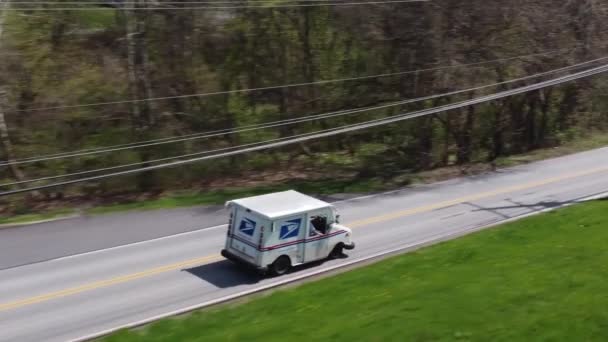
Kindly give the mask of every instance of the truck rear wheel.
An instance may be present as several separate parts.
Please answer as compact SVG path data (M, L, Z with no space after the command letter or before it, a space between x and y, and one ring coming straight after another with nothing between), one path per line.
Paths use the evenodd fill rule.
M291 263L290 259L286 256L281 256L275 260L272 264L270 268L272 274L278 276L285 274L291 267Z

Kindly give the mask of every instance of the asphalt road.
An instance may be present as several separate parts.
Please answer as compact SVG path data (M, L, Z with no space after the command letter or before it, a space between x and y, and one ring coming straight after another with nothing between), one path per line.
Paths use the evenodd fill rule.
M335 260L296 271L280 278L263 279L243 271L219 256L225 237L225 213L221 208L191 209L126 214L63 221L26 227L0 230L0 258L4 269L0 271L0 341L66 341L176 310L247 291L287 279L301 276L388 250L474 229L538 211L556 207L590 196L608 191L608 148L568 156L508 169L480 176L464 178L336 203L344 224L351 227L357 247L346 259Z

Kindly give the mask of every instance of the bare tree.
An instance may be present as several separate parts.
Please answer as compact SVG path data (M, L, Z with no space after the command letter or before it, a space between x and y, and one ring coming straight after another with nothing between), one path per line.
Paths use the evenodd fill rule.
M136 0L133 5L134 9L125 11L128 70L129 87L133 100L149 99L154 97L150 76L150 66L148 49L146 43L147 21L148 11L137 10L147 6L147 0ZM156 123L157 108L153 101L136 101L132 103L132 119L135 136L137 140L145 139L149 131ZM153 185L153 176L149 173L139 176L139 184L141 189L147 189ZM152 158L147 150L143 150L141 154L142 161L146 162ZM143 168L149 164L143 164Z
M8 162L12 162L16 159L13 146L10 137L9 132L4 113L4 111L7 105L7 92L5 84L0 84L0 143L4 150ZM4 28L4 24L6 17L6 13L5 9L10 5L8 0L0 1L0 10L2 10L0 17L0 51L3 51L2 39ZM17 181L22 181L26 178L23 173L16 164L11 164L10 169L13 176Z

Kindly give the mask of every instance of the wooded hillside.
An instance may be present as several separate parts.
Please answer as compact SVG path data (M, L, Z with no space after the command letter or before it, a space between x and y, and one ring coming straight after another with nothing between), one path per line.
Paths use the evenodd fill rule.
M497 83L603 57L608 54L608 4L594 0L435 0L429 2L347 6L244 8L217 10L135 10L45 11L37 10L5 11L0 51L0 100L1 160L25 158L252 125L336 111L366 107ZM384 177L456 164L478 162L558 144L596 130L608 129L608 78L599 76L462 109L271 150L51 190L52 194L102 196L119 193L197 187L216 180L248 177L255 173L296 178ZM158 159L291 136L455 102L528 84L607 63L608 59L563 72L445 97L277 127L121 151L0 167L0 182L4 183ZM354 80L228 93L224 91L359 77ZM199 96L177 96L215 92L222 94ZM150 6L145 0L138 0L136 6ZM455 65L496 61L461 67ZM80 104L119 102L86 106Z

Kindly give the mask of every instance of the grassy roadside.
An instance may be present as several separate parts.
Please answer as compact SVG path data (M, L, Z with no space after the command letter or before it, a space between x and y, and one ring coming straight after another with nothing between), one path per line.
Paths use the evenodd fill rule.
M221 190L215 190L204 192L175 192L158 199L98 206L82 211L87 215L98 215L137 210L149 210L188 207L200 205L221 205L231 199L291 189L295 189L302 192L320 195L329 195L337 193L362 193L383 189L382 183L377 180L371 179L367 180L326 180L273 185L248 188L229 188ZM68 216L76 214L77 210L65 208L41 213L36 213L0 218L0 225L18 224Z
M512 166L543 160L590 150L608 145L608 133L594 133L570 141L562 145L552 148L539 149L523 154L500 158L497 161L497 166L504 167Z
M9 217L0 217L0 225L8 225L23 224L53 219L70 216L76 213L76 211L72 209L59 209L53 210L46 212L20 215Z
M220 205L230 199L289 189L293 189L316 196L324 195L357 193L361 194L396 189L410 184L430 183L460 176L461 169L457 167L446 167L414 174L399 175L389 180L381 179L321 180L295 182L245 188L230 188L200 192L191 191L171 192L165 194L161 198L97 206L91 209L84 210L85 214L95 215L112 213L133 210L145 210L164 209L202 205ZM608 145L608 133L597 133L575 139L555 148L541 149L524 154L500 158L496 164L500 167L509 167L541 160L589 150ZM0 218L0 224L23 223L71 215L75 213L73 209L66 208L52 211ZM479 163L470 165L469 172L474 173L489 170L488 164Z
M607 221L608 201L596 201L529 218L423 249L350 272L287 290L282 290L242 305L199 311L181 318L163 320L138 331L122 331L102 340L107 342L160 341L283 341L333 340L338 341L461 341L495 341L566 340L603 341L608 334L608 312L604 309L608 304L608 285L604 275L608 269L608 251L605 247L608 238Z
M325 180L305 182L296 182L248 188L229 188L221 190L213 190L202 193L198 192L185 193L177 194L158 199L131 203L110 205L93 208L86 212L90 214L100 214L132 210L147 210L194 206L199 205L222 205L228 200L242 197L258 195L266 193L291 189L295 189L302 192L320 195L328 195L338 193L348 193L367 192L373 189L382 189L382 183L376 180L371 179L367 180Z

